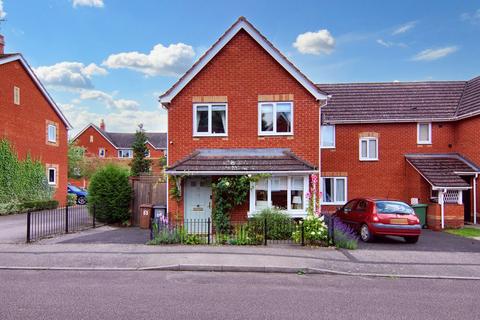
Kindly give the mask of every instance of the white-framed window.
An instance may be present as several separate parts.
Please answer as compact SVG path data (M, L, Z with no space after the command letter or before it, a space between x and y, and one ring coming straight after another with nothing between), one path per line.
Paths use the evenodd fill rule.
M362 137L359 141L359 159L362 161L374 161L378 160L378 138L374 137Z
M335 148L335 126L333 125L322 125L321 128L321 148Z
M321 203L328 205L342 205L346 203L347 199L347 177L321 177L322 191L322 199Z
M104 158L106 154L106 152L105 148L100 148L99 147L98 152L99 157Z
M258 104L258 129L259 135L293 135L293 102L263 102Z
M151 156L151 154L150 149L147 149L145 153L145 157L150 158Z
M118 157L121 158L133 158L133 150L131 149L119 149L118 152Z
M49 167L47 170L47 174L48 184L51 185L56 185L57 183L57 179L56 174L57 176L56 168L52 167Z
M228 132L228 107L226 103L199 103L193 105L193 130L194 136L227 136Z
M57 141L57 127L55 125L51 124L49 124L47 128L48 136L48 142L56 143Z
M93 143L94 139L93 135L90 135L89 138L90 143Z
M306 201L306 195L309 186L308 181L308 176L274 176L264 179L262 179L255 183L252 183L252 187L250 193L250 214L254 214L255 212L259 212L263 209L272 207L276 207L287 212L300 216L304 215L307 206Z
M16 105L20 105L20 88L16 86L14 86L13 94L14 98L13 101L14 99L14 104Z
M417 144L431 144L432 142L432 124L430 123L418 123L417 126Z

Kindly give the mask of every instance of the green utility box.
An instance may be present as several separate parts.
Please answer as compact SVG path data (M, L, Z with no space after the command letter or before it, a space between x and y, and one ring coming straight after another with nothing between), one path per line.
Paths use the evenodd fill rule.
M426 221L428 204L418 204L416 205L412 205L413 210L414 208L415 213L419 219L421 224L422 228L426 228L427 226Z

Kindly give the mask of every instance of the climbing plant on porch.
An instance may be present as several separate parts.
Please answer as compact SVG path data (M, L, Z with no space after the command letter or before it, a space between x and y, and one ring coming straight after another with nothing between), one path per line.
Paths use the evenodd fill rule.
M268 175L261 175L228 176L219 178L215 183L212 183L212 191L214 199L214 205L212 213L213 216L213 220L216 230L221 233L226 233L230 231L230 220L231 210L236 206L244 204L249 194L251 182L256 182Z

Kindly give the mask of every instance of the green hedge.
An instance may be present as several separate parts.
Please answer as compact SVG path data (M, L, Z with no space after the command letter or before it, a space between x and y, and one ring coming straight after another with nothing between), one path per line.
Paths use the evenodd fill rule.
M34 211L52 209L58 208L59 202L55 200L43 200L39 201L27 201L20 203L0 203L0 215L6 215L16 213L23 213L29 211Z

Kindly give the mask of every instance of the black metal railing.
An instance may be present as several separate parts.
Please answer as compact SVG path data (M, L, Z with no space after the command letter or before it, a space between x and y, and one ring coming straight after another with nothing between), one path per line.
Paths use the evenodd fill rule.
M206 244L255 245L286 244L304 246L308 244L327 245L334 244L334 219L328 214L324 214L324 221L327 227L327 236L324 241L313 243L309 241L309 237L305 235L305 225L303 219L293 219L286 221L270 221L266 219L250 219L242 221L231 221L227 230L216 230L212 220L210 218L206 219L190 219L169 221L168 219L158 218L151 219L150 234L151 244Z
M87 207L89 206L68 206L59 208L37 211L31 211L27 212L27 220L26 241L27 243L55 235L74 232L90 228L94 228L97 226L96 217L96 206Z

